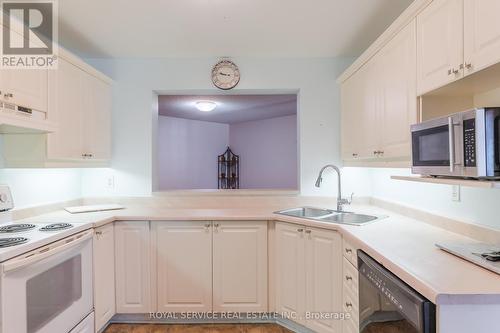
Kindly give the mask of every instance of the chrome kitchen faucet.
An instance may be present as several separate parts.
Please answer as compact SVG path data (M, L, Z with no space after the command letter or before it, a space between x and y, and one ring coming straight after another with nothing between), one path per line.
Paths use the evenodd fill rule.
M336 172L338 176L338 185L337 204L337 211L343 211L343 205L350 205L352 202L352 198L354 194L354 193L351 194L350 199L343 199L342 197L341 182L341 176L340 169L336 166L332 164L331 164L324 166L320 171L318 177L316 181L315 186L319 188L321 186L322 180L323 180L322 175L325 169L330 168L334 169Z

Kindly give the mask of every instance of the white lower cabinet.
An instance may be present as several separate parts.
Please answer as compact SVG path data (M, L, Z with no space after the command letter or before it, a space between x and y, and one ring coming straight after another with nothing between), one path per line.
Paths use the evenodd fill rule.
M341 332L342 324L339 318L333 318L340 313L342 308L341 288L342 284L342 258L341 254L342 242L340 234L333 231L318 229L305 229L305 247L306 289L306 312L310 315L305 325L319 333ZM322 315L326 315L325 319L322 319Z
M268 290L267 255L267 221L261 221L237 222L228 221L214 222L213 235L213 312L242 312L247 311L264 312L268 310L267 294Z
M267 284L267 221L229 221L217 222L195 221L166 221L164 222L152 222L153 237L153 246L156 250L155 255L157 299L157 310L172 312L195 311L234 312L257 311L268 311Z
M151 280L150 229L148 221L125 221L116 223L115 228L115 263L116 285L116 313L147 313L152 311L151 300Z
M157 310L171 312L194 311L211 311L212 307L212 231L210 222L194 222L182 221L180 222L153 222L154 240L156 246L157 286Z
M276 304L277 312L319 333L334 333L341 332L342 326L341 321L334 317L343 311L342 306L342 274L341 251L342 247L341 236L334 231L312 228L284 223L276 223ZM324 320L325 315L331 317Z
M116 311L115 304L115 253L114 230L114 225L111 223L95 230L93 242L94 258L94 306L96 331L98 331L106 325L108 321L112 318Z
M285 318L293 320L304 325L305 299L305 253L303 232L304 228L301 226L283 223L276 223L276 281L275 285L276 293L276 311Z

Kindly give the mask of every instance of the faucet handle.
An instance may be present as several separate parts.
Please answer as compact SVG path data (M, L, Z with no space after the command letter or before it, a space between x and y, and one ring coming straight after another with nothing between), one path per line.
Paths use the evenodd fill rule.
M344 205L344 204L349 205L352 203L354 194L355 193L351 193L350 198L348 199L345 198L340 200L340 203Z

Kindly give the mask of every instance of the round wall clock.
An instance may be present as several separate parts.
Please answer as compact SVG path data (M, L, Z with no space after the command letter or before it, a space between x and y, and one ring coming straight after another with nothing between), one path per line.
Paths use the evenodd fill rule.
M233 88L239 83L240 79L240 73L238 68L236 64L229 60L221 60L213 67L212 72L212 81L215 86L220 89L224 90L228 90Z

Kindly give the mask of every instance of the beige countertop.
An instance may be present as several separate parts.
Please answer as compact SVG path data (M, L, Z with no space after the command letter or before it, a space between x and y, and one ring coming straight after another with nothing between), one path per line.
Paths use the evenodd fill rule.
M355 205L348 209L362 214L387 215L387 218L362 226L341 225L289 217L273 214L278 208L205 209L171 209L140 206L115 211L75 214L70 214L65 211L58 211L23 220L28 222L56 222L87 223L91 227L98 227L114 221L148 220L152 221L185 220L273 220L329 229L338 231L353 245L364 251L379 262L425 297L437 304L500 304L500 276L487 270L440 250L433 245L437 242L453 241L462 242L473 241L472 239L402 215L370 205Z

